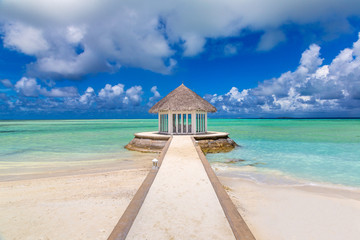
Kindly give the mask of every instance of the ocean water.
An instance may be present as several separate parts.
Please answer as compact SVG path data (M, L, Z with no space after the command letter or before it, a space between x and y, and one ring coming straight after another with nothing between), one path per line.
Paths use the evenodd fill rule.
M153 120L38 120L36 121L0 121L0 180L2 176L36 173L42 173L50 170L53 171L84 167L93 165L106 164L112 162L126 162L141 161L150 157L154 154L144 154L126 150L124 147L133 137L133 133L143 131L152 131L157 128L157 122Z
M360 120L339 120L247 119L209 119L208 126L209 131L219 131L230 132L230 137L242 146L228 153L208 154L207 158L214 167L227 169L232 175L243 176L249 176L258 180L269 181L269 177L264 178L264 173L268 176L279 176L305 180L314 183L324 183L339 184L347 186L360 187ZM7 175L46 171L60 167L88 166L100 163L117 162L147 161L152 155L129 151L123 148L133 137L134 132L157 131L157 119L147 119L145 120L50 120L28 121L0 121L0 175Z
M209 129L213 130L229 132L231 138L242 146L228 153L208 154L207 159L214 165L231 169L234 175L245 176L247 174L252 178L261 178L265 177L261 173L269 173L308 181L314 183L326 183L337 184L356 187L360 187L360 120L355 120L349 119L343 120L321 119L311 120L303 119L299 120L291 119L241 119L237 120L213 120L209 121ZM232 162L228 163L230 159Z

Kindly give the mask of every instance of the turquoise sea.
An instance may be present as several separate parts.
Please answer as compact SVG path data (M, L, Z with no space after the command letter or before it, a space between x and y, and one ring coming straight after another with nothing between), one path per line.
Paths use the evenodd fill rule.
M287 177L313 183L328 183L356 187L360 187L360 120L330 120L258 119L209 119L207 128L211 131L220 131L229 132L231 137L241 146L230 153L208 154L207 157L214 167L230 169L233 175L248 176L261 181L265 174ZM0 179L6 179L6 176L18 175L65 168L80 167L84 168L98 164L113 163L127 163L135 161L147 161L154 155L132 152L123 148L133 137L133 133L145 131L155 131L157 127L157 119L135 120L49 120L27 121L0 121Z

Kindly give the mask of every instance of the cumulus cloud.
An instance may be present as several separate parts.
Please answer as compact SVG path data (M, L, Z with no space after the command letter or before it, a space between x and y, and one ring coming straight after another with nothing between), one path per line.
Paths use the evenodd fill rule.
M36 80L32 78L29 78L23 77L16 83L14 87L15 87L16 91L27 97L35 97L39 96L41 88L40 85L38 85Z
M36 79L32 78L22 77L14 86L14 88L17 92L26 97L37 97L41 95L43 96L50 97L73 97L78 95L78 91L75 87L71 87L53 88L49 90L48 90L37 83Z
M137 112L146 112L147 106L142 97L144 93L141 86L132 86L126 89L124 85L119 83L115 85L107 84L102 88L96 91L90 86L83 92L79 94L78 89L73 87L44 87L42 82L38 82L36 79L32 78L23 77L10 88L13 92L8 95L0 93L0 106L4 111L0 112L0 116L10 112L15 113L22 113L31 112L35 113L44 112L55 114L63 112L73 112L74 114L85 113L103 113L107 114L113 112L125 111L126 113ZM155 95L157 95L155 89Z
M157 89L157 86L153 86L150 91L153 93L153 96L149 98L148 104L147 105L151 107L152 106L153 106L160 97L161 96Z
M360 110L360 36L359 33L359 40L355 42L351 48L347 48L343 50L333 59L329 65L323 65L323 60L320 56L320 46L313 44L302 54L298 68L293 72L285 72L279 77L261 82L256 88L249 89L245 89L241 91L235 87L231 88L229 92L223 95L206 95L205 98L215 105L222 114L245 114L243 115L260 114L302 116L312 115L319 113L330 115L333 113L343 112L350 116L358 114Z
M186 0L165 2L158 0L151 1L139 0L132 1L102 0L81 0L77 1L63 0L50 1L40 0L2 0L0 4L0 12L4 46L28 55L35 56L36 60L28 66L28 70L34 77L51 78L77 78L93 72L109 72L118 71L122 66L137 67L165 74L169 74L176 63L176 58L180 56L191 57L206 51L206 44L209 39L222 39L227 37L240 36L246 32L265 32L258 45L258 50L268 50L286 39L286 33L280 31L285 24L297 25L316 24L323 28L327 34L350 30L348 20L351 16L360 14L360 2L356 0L313 0L295 1L275 0L238 1L234 0L217 1L213 0L204 2ZM230 45L224 48L229 55L237 54L236 48ZM339 23L335 29L331 23Z
M129 100L135 104L139 104L141 101L142 100L141 95L143 94L142 87L140 86L134 86L126 90L126 98L128 102Z
M79 101L82 104L87 105L91 105L94 101L96 97L96 95L94 89L92 87L88 87L83 95L80 96Z
M29 55L36 55L46 51L49 49L49 45L43 36L42 31L38 28L33 27L19 22L14 22L16 23L11 23L5 24L4 31L5 31L4 42L4 46L9 48L14 49Z
M139 105L142 100L142 96L143 92L141 86L133 86L126 90L125 89L123 84L118 84L113 86L109 84L106 84L104 88L99 91L98 98L98 103L100 107L108 109L119 109L123 108L128 105L131 106L135 106Z

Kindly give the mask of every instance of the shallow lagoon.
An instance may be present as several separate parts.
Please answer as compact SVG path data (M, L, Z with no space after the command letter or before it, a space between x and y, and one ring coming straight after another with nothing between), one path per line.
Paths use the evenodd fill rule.
M321 182L360 187L360 120L323 120L265 119L209 119L207 128L211 131L224 131L230 133L230 137L234 139L241 147L229 153L207 155L208 160L217 168L227 169L231 174L241 177L250 177L259 181L274 181L264 175L279 176L305 180L311 182ZM53 169L60 168L84 167L101 163L122 163L126 164L136 161L146 161L149 155L128 151L122 147L132 139L134 132L151 131L157 130L157 119L152 119L128 119L124 120L50 120L28 121L0 121L0 175L19 174L33 172L46 171L49 167ZM228 159L245 160L234 163L227 163Z

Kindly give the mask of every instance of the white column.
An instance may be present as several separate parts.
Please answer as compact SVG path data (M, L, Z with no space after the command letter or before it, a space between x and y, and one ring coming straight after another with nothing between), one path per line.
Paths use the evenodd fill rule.
M192 131L191 129L192 134L196 134L196 112L194 111L192 112L191 113L191 119Z
M189 128L188 123L188 113L186 113L186 114L185 118L186 116L185 121L186 121L185 128L186 133L188 133L188 126Z
M160 120L160 112L158 112L158 132L160 132L160 123L161 125Z
M172 134L173 132L173 128L172 124L173 125L172 113L170 110L168 113L168 130L169 134Z

